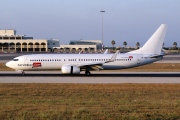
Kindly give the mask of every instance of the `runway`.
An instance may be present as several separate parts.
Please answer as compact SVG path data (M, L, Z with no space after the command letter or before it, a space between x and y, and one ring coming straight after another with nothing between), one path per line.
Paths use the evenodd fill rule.
M68 75L60 74L62 73L56 71L36 72L32 71L30 72L26 72L26 74L24 75L19 74L21 73L13 72L0 72L0 83L76 83L86 83L95 84L100 83L104 84L115 83L180 83L180 72L152 72L130 72L126 73L122 72L92 72L92 74L91 76L87 76L83 74L75 75Z

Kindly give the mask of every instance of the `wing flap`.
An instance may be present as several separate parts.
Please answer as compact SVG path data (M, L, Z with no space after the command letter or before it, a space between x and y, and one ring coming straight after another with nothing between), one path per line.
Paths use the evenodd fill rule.
M101 62L90 62L92 63L79 64L77 65L78 67L89 66L97 65L102 66L104 64Z

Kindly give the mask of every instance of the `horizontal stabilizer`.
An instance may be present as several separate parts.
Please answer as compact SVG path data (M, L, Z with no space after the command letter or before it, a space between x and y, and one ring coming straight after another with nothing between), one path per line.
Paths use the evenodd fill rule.
M151 58L156 58L164 56L165 55L155 55L153 56L149 57Z

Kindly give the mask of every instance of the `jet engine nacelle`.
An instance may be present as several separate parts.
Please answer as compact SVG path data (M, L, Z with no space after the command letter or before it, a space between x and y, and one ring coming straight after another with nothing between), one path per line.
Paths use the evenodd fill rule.
M74 65L63 65L61 69L61 72L64 74L80 74L80 68Z

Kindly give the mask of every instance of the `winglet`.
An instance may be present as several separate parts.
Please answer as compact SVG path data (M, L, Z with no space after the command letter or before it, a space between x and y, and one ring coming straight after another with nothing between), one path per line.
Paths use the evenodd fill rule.
M83 53L83 50L81 50L80 52L79 50L79 54Z
M105 54L109 53L108 52L108 49L106 49L104 53Z
M109 61L104 62L106 63L111 62L114 62L119 52L119 50L116 51L116 52Z

